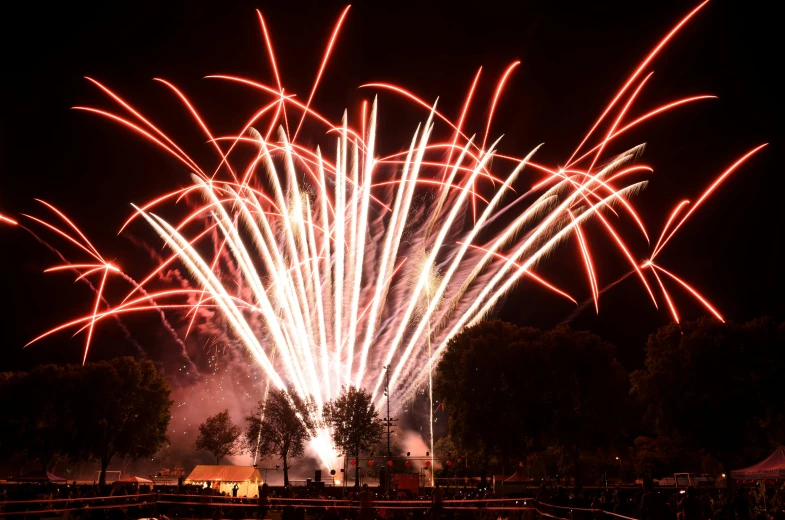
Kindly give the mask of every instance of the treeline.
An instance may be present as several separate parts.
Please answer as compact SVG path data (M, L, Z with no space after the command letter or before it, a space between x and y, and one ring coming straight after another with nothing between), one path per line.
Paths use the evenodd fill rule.
M450 435L437 445L437 453L455 452L456 467L509 473L522 466L533 476L573 475L577 482L599 480L604 475L620 475L627 478L656 476L683 470L719 474L760 459L785 440L785 325L763 318L740 325L706 319L665 326L648 338L644 368L629 373L616 359L616 348L596 335L563 327L542 331L497 321L484 322L453 338L435 372L434 387L449 418Z
M449 418L449 435L437 441L436 456L450 459L441 476L474 476L499 472L508 474L523 467L531 478L570 474L578 481L595 482L603 475L618 475L629 479L686 471L718 474L757 461L785 439L785 325L766 318L739 325L704 319L665 326L648 338L644 367L630 373L617 360L615 347L594 334L562 327L545 331L488 320L452 338L434 374L434 392ZM0 373L0 458L37 461L43 470L51 470L60 459L100 461L102 485L109 462L117 455L135 459L152 456L166 444L171 405L169 385L150 362L139 363L127 357L102 362L68 366L42 365L27 373ZM318 414L313 399L274 389L246 418L243 425L233 424L227 410L208 418L200 427L195 449L212 453L216 460L245 451L255 458L275 457L282 461L286 483L290 459L301 457L310 438L323 426L330 428L337 451L355 459L378 449L383 427L367 390L348 387Z
M135 459L154 455L167 441L166 433L170 421L171 391L167 380L157 372L152 362L137 363L131 356L82 365L42 365L29 372L0 373L0 457L5 459L37 461L43 471L50 471L61 459L99 461L101 466L100 484L105 484L106 470L113 456L126 456Z
M37 462L43 471L52 471L58 462L64 459L98 461L101 467L100 484L105 486L107 469L114 456L127 457L134 460L155 455L168 442L167 431L171 418L171 390L167 381L149 361L139 363L129 356L106 361L81 365L41 365L29 372L0 372L0 459ZM227 410L207 418L200 426L194 449L212 454L218 464L224 457L247 452L255 458L275 457L282 460L285 484L289 482L288 471L291 459L303 457L307 443L323 425L334 432L334 443L340 451L357 457L376 445L382 437L382 427L369 392L349 386L334 400L326 403L320 415L312 398L303 398L282 389L273 389L245 419L244 428L233 423Z

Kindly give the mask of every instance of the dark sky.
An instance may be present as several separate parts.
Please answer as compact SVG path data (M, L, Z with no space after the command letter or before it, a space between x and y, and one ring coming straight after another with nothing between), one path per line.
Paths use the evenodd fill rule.
M343 4L324 2L277 2L117 1L91 6L89 2L19 3L3 16L0 146L0 213L42 212L32 197L53 202L75 218L109 257L127 258L131 243L114 235L131 206L187 182L182 169L154 148L104 121L68 109L73 105L111 106L82 76L97 77L134 102L184 142L202 144L186 114L163 87L149 80L160 76L184 88L220 133L235 130L258 101L250 91L200 78L210 73L229 73L271 81L254 11L258 6L266 16L288 90L307 96L323 47ZM456 115L477 66L484 65L485 82L476 99L489 99L497 77L513 59L522 61L498 110L492 133L505 135L501 151L522 155L541 142L546 144L536 158L549 165L563 162L627 75L662 35L695 4L691 2L639 2L617 1L475 2L462 7L453 2L366 2L353 5L314 105L334 120L372 94L355 88L366 81L387 80L406 85L429 100L440 96L440 109ZM655 71L636 113L671 99L697 93L713 93L721 98L679 110L631 134L624 144L648 143L643 160L655 168L649 187L635 202L655 235L678 199L695 197L722 169L758 143L772 144L732 177L678 236L661 261L709 295L729 319L742 320L766 314L783 317L783 144L785 115L779 85L782 45L777 13L741 0L713 0L649 68ZM20 347L42 330L86 310L90 295L64 277L40 273L57 259L22 231L0 226L1 370L51 360L77 361L82 342L62 336L21 352ZM640 362L646 335L669 320L665 310L654 311L643 289L632 277L604 295L598 317L588 308L572 325L593 330L615 343L629 368ZM550 327L562 321L574 308L538 290L523 286L506 300L501 316L525 324ZM426 117L386 94L379 100L388 153L406 145L416 123ZM551 278L567 280L579 295L590 295L575 275L581 268L570 242L567 254L555 254L545 271ZM613 246L594 229L601 282L609 283L626 271ZM129 351L120 338L107 334L98 338L98 357ZM683 292L672 290L686 319L704 313ZM478 103L469 127L482 131L486 106Z

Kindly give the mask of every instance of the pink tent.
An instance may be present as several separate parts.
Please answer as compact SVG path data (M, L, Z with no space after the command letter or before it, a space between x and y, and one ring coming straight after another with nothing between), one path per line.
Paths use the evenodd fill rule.
M140 477L134 476L124 478L120 480L114 481L121 483L127 483L140 484L151 485L153 484L152 480Z
M747 480L778 479L785 479L785 447L780 446L766 459L758 463L747 468L731 471L731 475L734 479Z

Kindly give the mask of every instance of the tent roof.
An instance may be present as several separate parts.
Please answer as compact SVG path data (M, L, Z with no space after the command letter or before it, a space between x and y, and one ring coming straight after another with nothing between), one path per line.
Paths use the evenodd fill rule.
M512 483L527 482L531 480L523 474L516 471L514 474L508 477L503 480L504 483Z
M250 466L212 465L197 465L185 480L198 482L209 481L239 482L252 481L262 481L261 476L257 468Z
M19 476L13 477L9 480L19 482L52 482L63 483L67 480L48 472L40 471L36 471L28 473Z
M123 479L114 482L125 483L149 484L153 484L152 480L143 478L141 477L133 476L131 477L127 477Z
M779 446L768 458L758 463L747 468L731 471L731 477L739 479L752 479L785 478L785 447Z

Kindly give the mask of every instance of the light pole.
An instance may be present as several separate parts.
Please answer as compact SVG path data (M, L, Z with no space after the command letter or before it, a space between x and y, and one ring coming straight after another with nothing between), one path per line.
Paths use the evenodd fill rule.
M391 429L394 422L397 422L397 419L392 419L390 411L390 398L389 373L389 365L383 367L385 371L385 386L384 395L386 396L387 406L387 416L382 419L383 424L386 426L387 434L387 457L388 461L392 459L391 446ZM391 466L387 466L384 470L384 489L386 494L389 494L392 468Z
M622 459L621 461L620 457L616 456L615 458L619 463L619 469L620 467L619 476L619 481L621 484L622 476Z
M433 370L432 361L431 326L430 315L428 315L427 328L427 347L429 382L429 418L430 436L431 474L431 488L435 485L433 465L435 456L434 441L434 421L433 417L434 413L433 404ZM431 280L429 278L426 290L426 312L430 305Z

